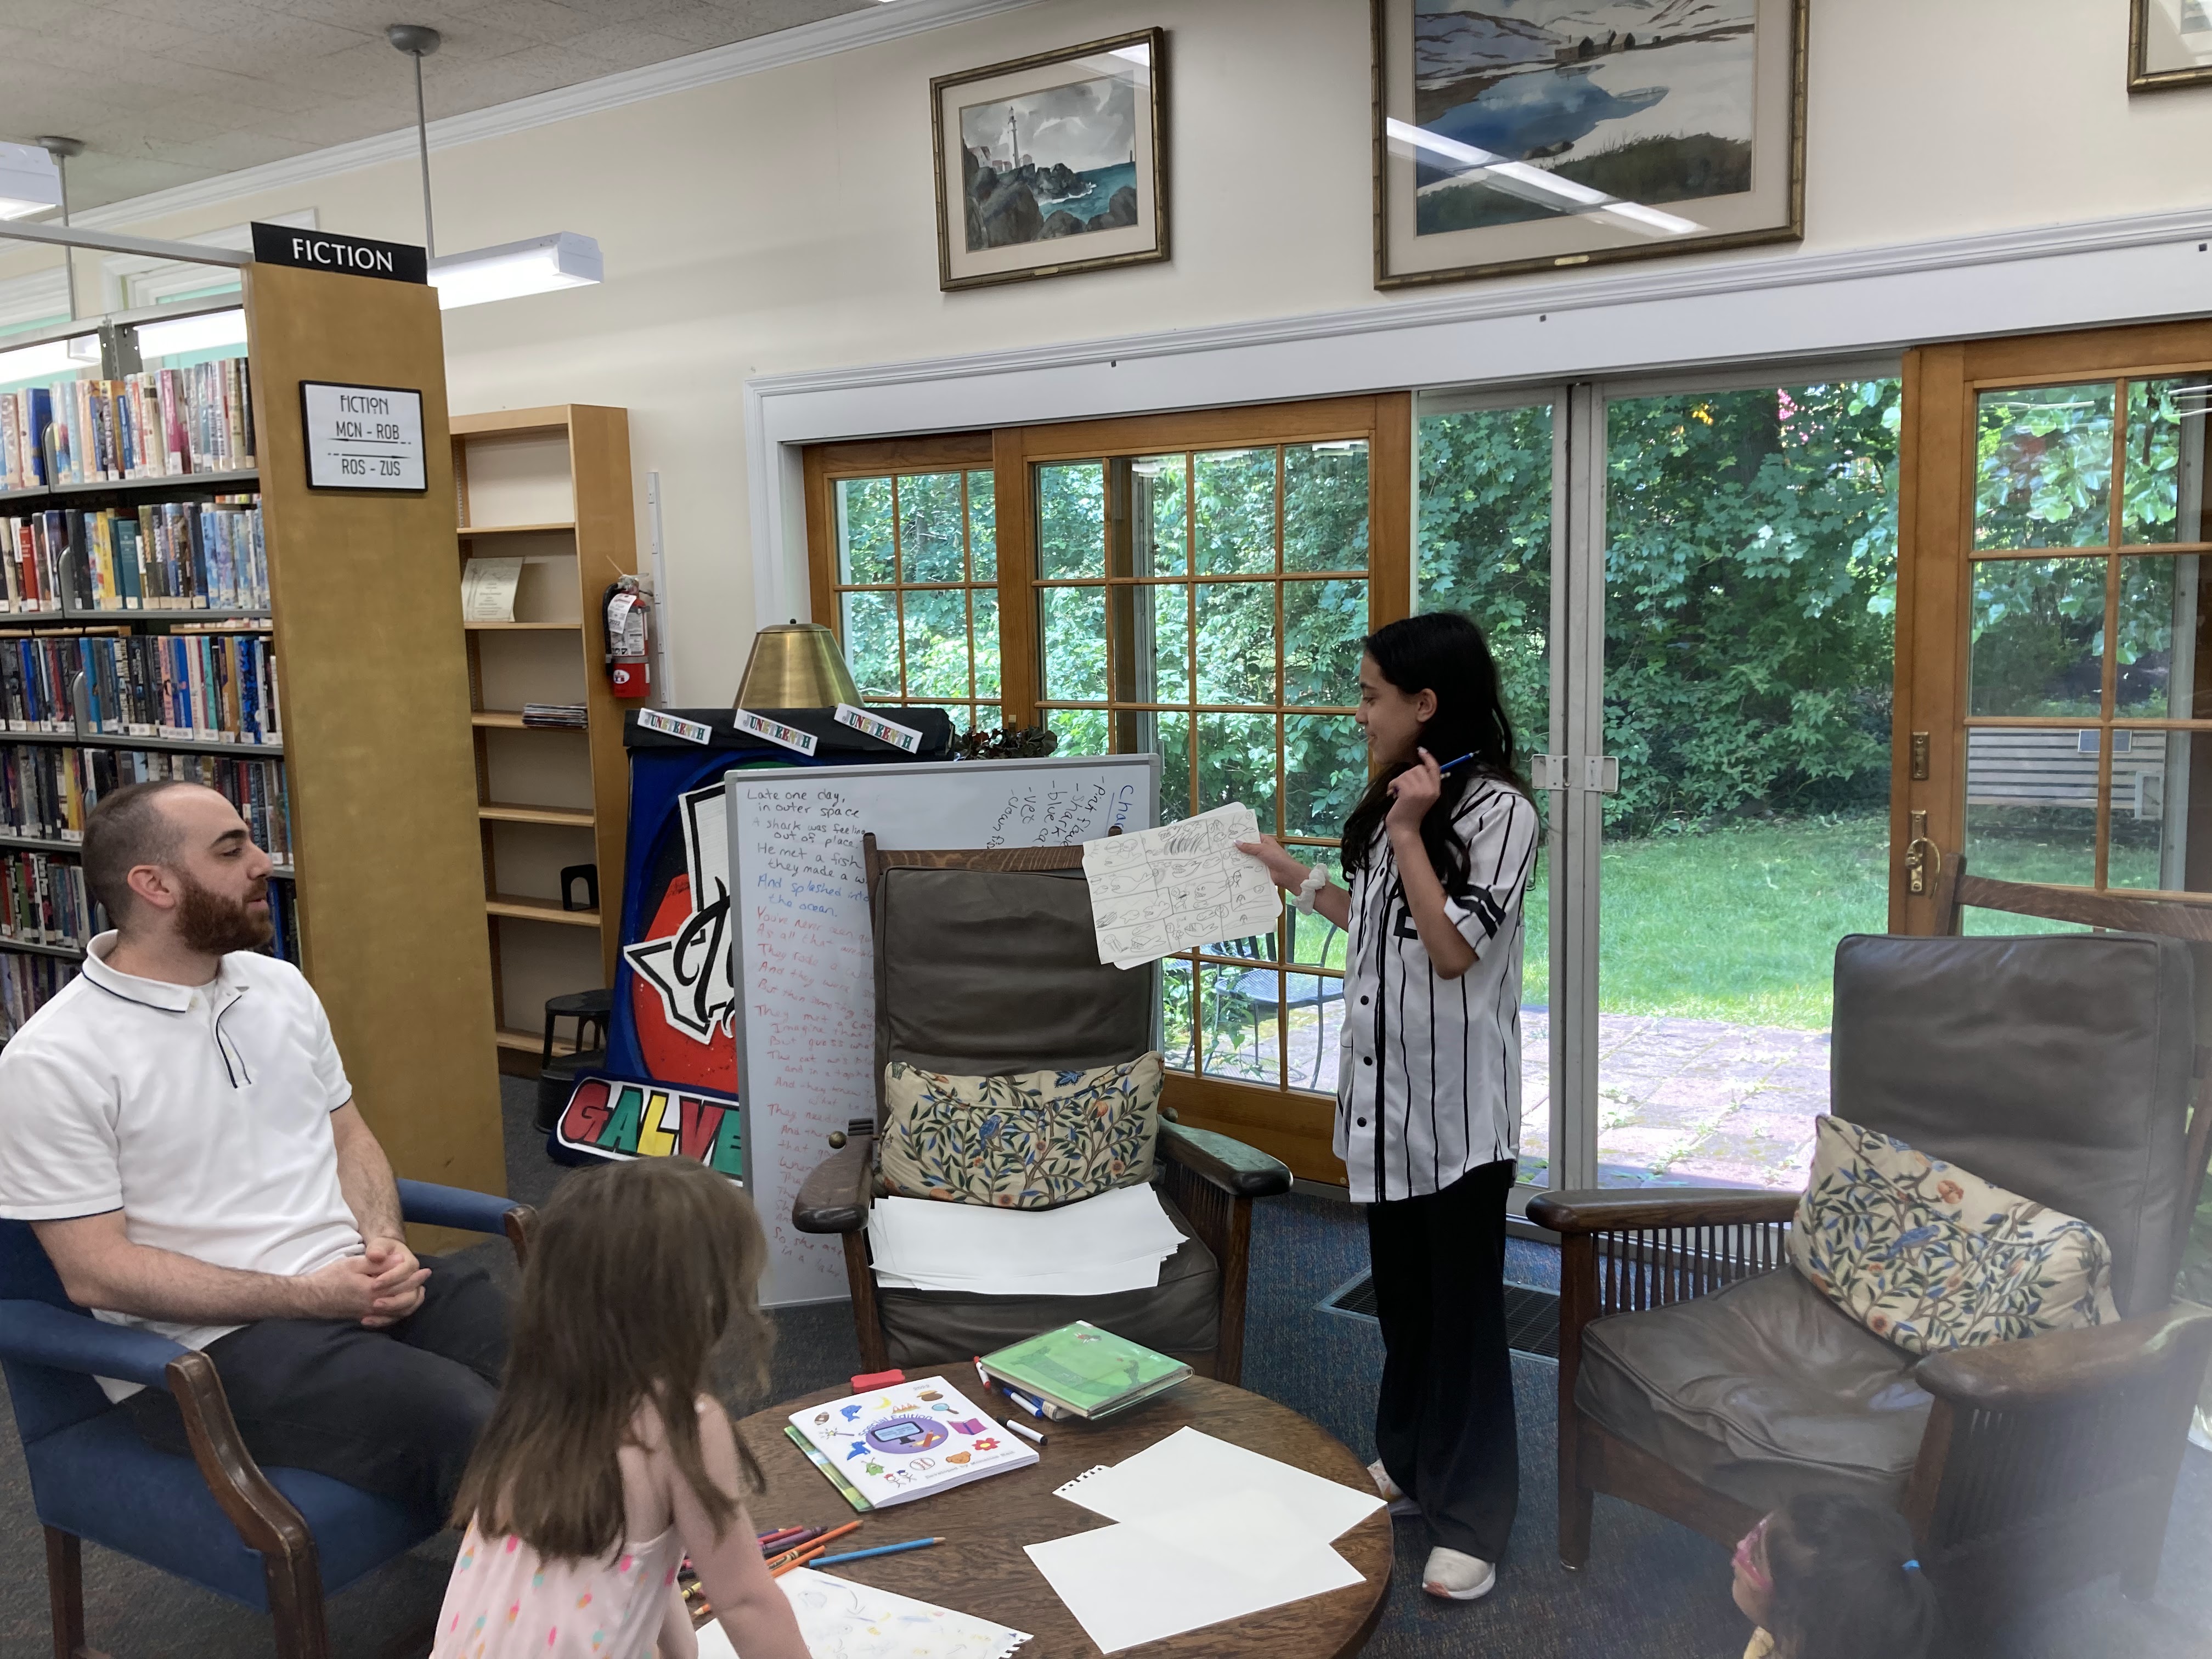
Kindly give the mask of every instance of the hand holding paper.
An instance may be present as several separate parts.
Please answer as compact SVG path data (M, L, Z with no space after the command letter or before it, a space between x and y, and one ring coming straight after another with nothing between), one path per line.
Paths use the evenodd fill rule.
M1231 803L1196 817L1155 830L1084 842L1084 866L1091 891L1100 959L1127 969L1188 948L1267 931L1281 915L1281 899L1264 866L1237 848L1237 842L1258 838L1257 819L1249 806Z

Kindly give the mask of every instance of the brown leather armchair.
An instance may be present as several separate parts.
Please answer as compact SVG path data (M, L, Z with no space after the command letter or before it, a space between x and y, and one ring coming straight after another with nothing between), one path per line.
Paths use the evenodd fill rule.
M1289 1190L1290 1171L1277 1159L1226 1136L1160 1122L1156 1176L1166 1211L1186 1238L1152 1288L1097 1297L1022 1297L879 1285L872 1273L865 1224L877 1188L874 1136L881 1120L883 1067L896 1059L933 1071L977 1075L1122 1063L1153 1048L1159 983L1158 967L1127 971L1100 963L1080 847L963 851L882 851L870 835L864 846L876 955L878 1117L854 1123L804 1184L793 1206L793 1225L805 1231L842 1236L860 1348L867 1370L953 1363L1081 1318L1188 1362L1200 1372L1234 1384L1240 1379L1252 1200Z
M1925 1567L1959 1609L2015 1607L2117 1571L2133 1595L2153 1588L2191 1407L2212 1347L2212 1313L2172 1298L2182 1243L2204 1176L2204 1112L2189 1133L2196 1005L2189 950L2176 939L2107 933L2016 938L1849 937L1836 952L1832 1097L1835 1112L2098 1226L2112 1247L2118 1324L1918 1357L1877 1337L1837 1309L1787 1265L1786 1237L1798 1194L1682 1189L1556 1192L1531 1200L1529 1217L1562 1237L1559 1553L1570 1567L1588 1560L1595 1493L1610 1492L1730 1543L1790 1494L1814 1488L1855 1492L1899 1507L1911 1522Z

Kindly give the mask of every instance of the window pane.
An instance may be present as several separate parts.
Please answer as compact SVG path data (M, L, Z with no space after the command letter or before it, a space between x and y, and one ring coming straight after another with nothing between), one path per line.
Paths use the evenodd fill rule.
M2205 614L2203 560L2197 554L2126 558L2122 560L2115 712L2123 718L2193 718L2212 712L2212 685L2206 678L2212 666L2212 653L2200 649L2200 624Z
M1198 968L1203 1046L1200 1065L1209 1074L1273 1084L1279 1082L1279 1061L1273 1018L1279 1006L1277 969L1202 964Z
M1333 444L1287 446L1284 451L1284 569L1296 571L1366 569L1369 495L1367 446L1363 441Z
M1285 702L1292 705L1352 707L1358 702L1358 677L1362 641L1368 631L1368 586L1364 579L1289 581L1283 584Z
M1496 660L1524 775L1528 755L1548 747L1549 732L1553 422L1550 405L1425 416L1419 422L1419 469L1416 605L1420 611L1459 611L1482 628Z
M1272 704L1275 702L1275 584L1267 582L1200 584L1197 587L1197 700L1202 703Z
M1275 569L1275 452L1271 449L1202 453L1194 458L1199 570L1206 574L1257 573Z
M979 582L997 580L994 501L994 475L988 470L977 470L967 473L969 551L973 579Z
M1096 709L1049 709L1043 712L1043 723L1059 737L1055 755L1097 756L1111 752L1108 740L1109 716L1105 711Z
M1149 660L1153 666L1151 680L1134 688L1133 702L1186 702L1191 701L1189 589L1184 584L1166 584L1127 589L1141 616L1149 615L1149 641L1140 641L1139 663Z
M969 679L969 655L966 610L966 589L911 589L903 593L907 696L919 701L945 698L967 698L974 694Z
M1103 466L1099 461L1037 466L1039 574L1046 579L1105 574Z
M901 556L903 569L902 580L910 582L955 582L965 580L959 474L908 475L898 479Z
M1976 728L1968 732L1966 847L1973 874L2014 881L2089 886L2094 882L2100 735L2093 728Z
M1003 711L997 704L983 703L975 707L967 729L974 731L996 731L1004 726ZM958 711L954 712L956 725L960 721L961 716Z
M1044 634L1043 679L1045 697L1054 700L1104 700L1107 695L1105 589L1102 586L1042 589L1039 594Z
M1367 746L1355 720L1349 715L1290 715L1285 717L1285 830L1291 836L1336 838L1368 782Z
M2109 495L2112 440L2113 386L2106 384L1985 391L1978 400L1977 515L1976 549L2103 546L2109 543Z
M1191 994L1192 963L1187 959L1171 958L1163 963L1163 1046L1166 1066L1172 1070L1194 1070L1194 1033Z
M1251 806L1264 833L1276 832L1276 717L1269 714L1206 714L1199 719L1199 811L1205 811L1235 800Z
M2100 556L2043 560L1984 560L1973 564L1973 612L1970 666L1970 714L1995 715L2098 714L2101 708L2102 642L2106 562Z
M842 479L836 483L840 544L840 581L851 583L885 583L894 580L892 486L890 478Z
M2130 382L2129 388L2122 540L2138 544L2203 540L2202 520L2208 398L2212 399L2207 375L2200 372L2183 378Z
M2201 781L2193 775L2199 762L2212 774L2212 732L2173 731L2118 731L2114 732L2111 844L2106 881L2111 887L2195 892L2212 891L2212 775Z
M898 652L898 628L895 595L888 592L848 592L842 595L842 643L849 668L863 694L895 697L902 695Z
M1288 978L1288 1071L1284 1081L1289 1087L1333 1095L1338 1082L1340 1037L1344 1012L1343 980L1333 975L1293 975Z
M1182 714L1161 714L1154 723L1154 742L1162 759L1158 822L1164 824L1192 816L1191 793L1191 716Z
M1178 454L1137 459L1132 462L1134 574L1140 576L1187 574L1186 460Z
M1294 903L1287 903L1283 925L1285 939L1286 959L1303 965L1321 966L1340 970L1346 966L1346 942L1345 932L1317 910L1310 914L1297 912ZM1316 848L1302 848L1295 854L1304 860L1322 865L1339 885L1344 884L1339 861L1334 852ZM1329 987L1329 994L1340 994L1340 987Z
M994 588L978 587L971 590L976 696L995 698L1000 692L1000 648L998 615L998 593Z

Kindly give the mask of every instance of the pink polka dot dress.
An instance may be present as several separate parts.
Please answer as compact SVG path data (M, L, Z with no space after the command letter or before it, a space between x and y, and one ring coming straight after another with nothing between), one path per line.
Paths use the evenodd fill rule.
M431 1659L644 1659L652 1653L684 1550L673 1527L651 1541L623 1544L615 1555L600 1560L547 1561L517 1537L483 1537L473 1521L465 1534L441 1613Z

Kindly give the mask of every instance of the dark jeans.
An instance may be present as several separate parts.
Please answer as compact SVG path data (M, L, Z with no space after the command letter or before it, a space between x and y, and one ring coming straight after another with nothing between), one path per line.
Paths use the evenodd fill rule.
M1440 1193L1367 1206L1373 1279L1386 1355L1377 1403L1376 1439L1379 1456L1395 1484L1419 1503L1437 1544L1494 1563L1503 1555L1517 1504L1517 1429L1503 1293L1506 1208L1516 1166L1510 1158L1480 1166Z
M308 1469L442 1516L448 1513L470 1455L495 1401L507 1344L507 1300L481 1267L426 1255L421 1264L432 1269L422 1305L407 1319L380 1330L339 1320L267 1319L243 1327L207 1346L246 1446L262 1465ZM126 1401L142 1436L158 1449L189 1455L184 1425L170 1395L150 1387Z

